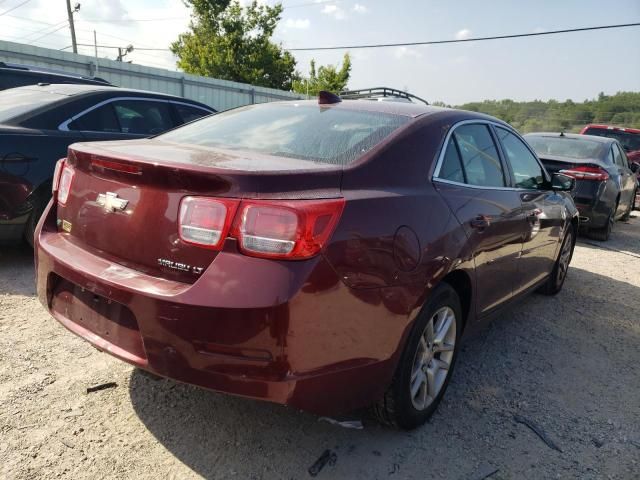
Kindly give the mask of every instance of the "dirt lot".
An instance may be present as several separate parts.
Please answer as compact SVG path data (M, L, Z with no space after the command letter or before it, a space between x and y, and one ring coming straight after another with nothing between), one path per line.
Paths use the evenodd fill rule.
M53 321L35 299L31 252L26 249L0 249L0 478L16 479L189 478L309 478L308 469L327 448L337 455L336 463L326 465L317 478L426 478L481 479L495 471L490 479L605 478L639 478L640 463L640 219L637 215L629 224L617 224L611 241L601 245L581 239L564 290L555 298L534 295L507 314L467 337L451 385L439 410L425 427L409 433L386 429L364 418L364 430L349 430L318 421L316 417L274 405L229 397L164 380L154 380L89 346ZM517 419L531 423L562 451L556 451ZM86 388L107 382L117 382L117 387L88 394Z

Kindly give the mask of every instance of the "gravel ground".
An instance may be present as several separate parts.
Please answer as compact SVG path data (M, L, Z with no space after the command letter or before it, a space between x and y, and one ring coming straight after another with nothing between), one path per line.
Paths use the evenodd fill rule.
M347 478L484 479L612 478L623 479L640 478L640 219L637 214L628 224L617 224L610 241L603 244L580 239L564 290L555 298L533 295L509 312L465 337L456 371L442 405L428 424L412 433L387 430L364 417L364 430L351 430L320 422L316 417L279 406L235 398L168 381L154 379L94 349L53 321L35 299L31 252L24 248L0 250L0 479L68 478L73 479L128 478L144 479L239 478L309 478L308 468L329 448L336 458L324 467L317 478ZM86 388L107 382L116 382L118 386L88 394ZM522 422L529 423L547 437L552 448Z

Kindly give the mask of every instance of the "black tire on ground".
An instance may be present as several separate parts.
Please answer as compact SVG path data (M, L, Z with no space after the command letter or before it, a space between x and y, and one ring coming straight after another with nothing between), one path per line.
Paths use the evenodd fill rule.
M618 208L614 208L614 209L610 214L604 227L595 229L590 229L588 233L589 237L595 240L600 241L606 241L609 239L612 229L614 221L614 214L617 209Z
M45 209L50 199L50 189L49 189L36 193L33 201L33 209L25 226L24 237L28 244L33 248L34 244L34 235L37 224Z
M576 233L574 227L569 227L563 241L553 269L546 282L540 287L539 292L546 295L554 295L560 292L565 282L568 271L569 264L573 254Z
M463 320L460 300L458 295L452 287L445 283L441 283L431 294L414 324L401 357L391 384L382 399L372 406L371 410L375 418L382 423L394 427L409 430L417 427L425 423L435 411L446 389L452 375L459 348ZM412 373L421 341L429 322L435 322L434 315L445 307L451 308L455 316L455 338L452 355L444 382L434 399L423 410L418 410L414 405L410 389Z

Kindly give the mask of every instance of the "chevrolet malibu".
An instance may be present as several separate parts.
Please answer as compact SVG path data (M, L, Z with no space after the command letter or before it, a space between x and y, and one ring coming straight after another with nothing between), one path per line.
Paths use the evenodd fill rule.
M509 125L483 114L404 103L345 100L323 92L318 100L246 106L195 122L149 140L73 144L57 166L52 198L36 229L37 289L41 301L57 321L101 350L151 373L222 392L275 402L319 414L334 415L369 405L382 422L406 429L421 425L434 412L450 380L464 328L496 313L530 291L557 294L565 280L576 237L577 212L569 193L575 180L560 174L550 177L531 149Z

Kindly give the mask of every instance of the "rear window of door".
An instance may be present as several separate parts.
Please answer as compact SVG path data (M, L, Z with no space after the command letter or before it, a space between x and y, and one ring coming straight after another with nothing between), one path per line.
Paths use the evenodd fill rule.
M628 164L627 163L625 154L623 153L617 144L613 144L613 152L615 164L620 167L627 168L628 168Z
M507 130L496 126L496 133L503 148L503 152L512 169L515 179L515 187L519 188L534 189L541 188L545 181L545 175L542 168L535 157L521 139Z
M181 119L181 123L188 123L210 114L211 112L195 107L177 103L173 103L178 113L179 118Z
M81 116L69 124L68 127L70 130L83 131L117 133L121 132L120 126L111 103L110 103L94 109Z
M457 127L454 131L448 144L438 177L459 182L463 181L470 185L488 187L502 187L506 186L504 171L493 138L487 125L483 124L468 124Z

